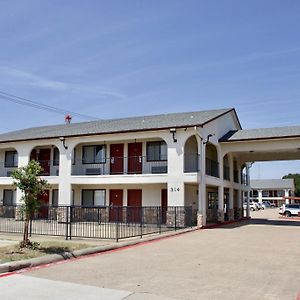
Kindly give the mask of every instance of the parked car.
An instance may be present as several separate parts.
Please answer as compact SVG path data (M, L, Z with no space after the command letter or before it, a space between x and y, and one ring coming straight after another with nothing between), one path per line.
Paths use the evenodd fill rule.
M276 207L274 203L272 203L269 201L265 201L261 202L265 205L265 208L275 208Z
M289 217L293 215L297 215L296 216L300 215L300 204L284 204L280 207L279 212L279 214L281 214L285 216Z
M265 206L258 202L254 202L254 203L258 208L258 210L264 210L265 208Z
M249 202L249 206L251 211L254 211L259 210L259 209L255 202ZM246 209L247 209L247 204L245 201L243 204L243 208Z

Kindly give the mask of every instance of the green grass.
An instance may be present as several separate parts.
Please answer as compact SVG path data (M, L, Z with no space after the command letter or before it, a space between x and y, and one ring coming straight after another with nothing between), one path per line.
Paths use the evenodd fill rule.
M42 241L37 249L25 248L20 248L18 244L4 247L0 247L0 263L15 261L32 258L38 257L50 254L61 254L64 252L70 252L70 251L93 247L93 245L84 244L82 243L64 242L58 241L60 242L52 241Z

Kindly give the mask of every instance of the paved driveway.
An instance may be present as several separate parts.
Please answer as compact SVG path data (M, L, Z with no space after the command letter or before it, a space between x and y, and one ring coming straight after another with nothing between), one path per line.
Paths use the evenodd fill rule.
M221 228L201 230L179 236L118 251L78 260L0 279L1 298L10 299L27 299L19 295L20 286L36 287L29 292L28 299L40 299L40 294L44 293L44 299L50 299L53 292L52 299L119 299L184 299L288 299L295 300L300 289L300 222L278 219L277 209L252 213L253 220L238 226L225 226ZM67 282L65 290L63 282Z

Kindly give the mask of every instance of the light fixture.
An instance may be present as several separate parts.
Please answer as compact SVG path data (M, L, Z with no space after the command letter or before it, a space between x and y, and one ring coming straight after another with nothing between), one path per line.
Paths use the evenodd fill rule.
M62 143L64 148L67 150L68 148L68 146L66 146L65 141L65 137L61 137L59 138Z
M170 133L172 133L173 141L175 144L177 141L176 137L175 139L176 128L170 128Z
M211 137L215 135L216 134L208 134L205 142L203 142L204 145L208 143Z

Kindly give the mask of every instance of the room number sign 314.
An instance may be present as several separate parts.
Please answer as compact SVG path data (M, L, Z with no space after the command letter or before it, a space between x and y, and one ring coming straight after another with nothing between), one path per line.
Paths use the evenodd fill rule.
M170 190L172 192L179 192L180 190L180 188L178 187L171 187Z

